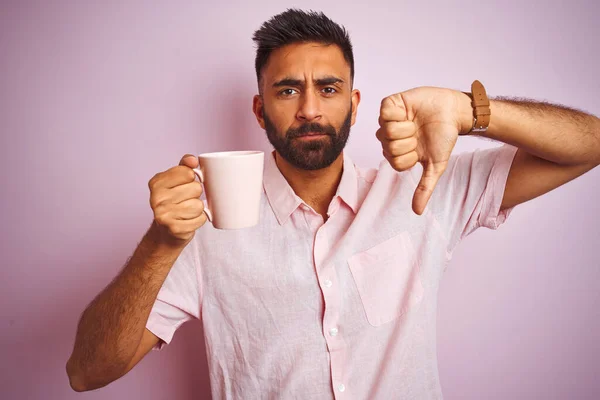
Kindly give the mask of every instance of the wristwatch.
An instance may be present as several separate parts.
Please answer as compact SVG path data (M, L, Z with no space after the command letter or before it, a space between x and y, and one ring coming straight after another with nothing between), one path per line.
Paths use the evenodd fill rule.
M473 108L473 125L471 130L463 135L474 133L486 132L490 122L491 113L489 100L484 87L480 81L476 80L471 84L471 93L466 93L471 99L471 104Z

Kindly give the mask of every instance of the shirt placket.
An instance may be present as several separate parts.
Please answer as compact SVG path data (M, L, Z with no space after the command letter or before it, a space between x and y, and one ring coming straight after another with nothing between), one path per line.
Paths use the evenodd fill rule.
M346 346L344 338L344 332L340 325L340 310L341 288L338 281L334 263L329 253L331 246L330 240L326 233L326 225L322 224L317 228L314 245L314 259L317 278L320 285L324 301L323 328L323 334L325 338L330 355L330 365L333 390L336 399L341 399L348 398L348 383L344 379L344 368L346 356Z

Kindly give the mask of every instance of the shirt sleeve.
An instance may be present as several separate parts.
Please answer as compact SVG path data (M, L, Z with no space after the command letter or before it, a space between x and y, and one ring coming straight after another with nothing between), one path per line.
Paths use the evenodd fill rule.
M183 323L194 318L200 319L201 299L198 247L196 235L184 249L172 267L159 292L145 327L162 340L153 349L161 350L166 344L170 343L175 332Z
M515 207L500 211L502 201L508 176L517 148L506 144L499 147L462 153L452 156L446 170L435 188L432 198L432 209L434 216L446 233L448 242L448 250L450 254L459 242L478 228L483 227L495 230L504 223Z

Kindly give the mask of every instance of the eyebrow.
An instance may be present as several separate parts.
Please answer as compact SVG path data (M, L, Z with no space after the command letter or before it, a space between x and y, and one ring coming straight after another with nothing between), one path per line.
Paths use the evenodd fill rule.
M305 81L303 80L291 78L285 78L275 82L272 87L293 86L300 87L305 85ZM322 78L316 79L313 81L315 85L319 86L323 86L335 84L340 83L344 83L343 79L333 76L327 76Z

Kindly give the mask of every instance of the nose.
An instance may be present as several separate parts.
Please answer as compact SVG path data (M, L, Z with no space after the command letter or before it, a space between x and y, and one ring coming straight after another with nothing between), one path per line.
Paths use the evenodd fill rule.
M308 122L320 119L321 116L319 96L311 90L307 90L302 94L300 107L297 114L297 119Z

